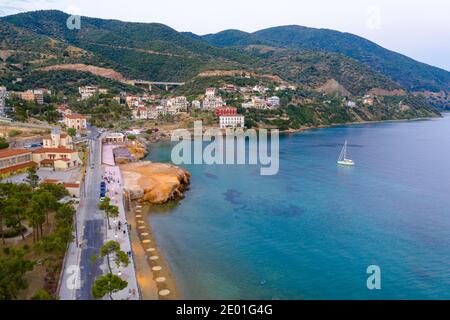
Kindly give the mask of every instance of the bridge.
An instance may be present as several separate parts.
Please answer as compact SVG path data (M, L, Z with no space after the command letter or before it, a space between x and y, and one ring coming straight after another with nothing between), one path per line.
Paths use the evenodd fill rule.
M128 80L127 83L132 85L135 86L148 86L148 90L150 91L152 90L152 86L164 86L165 90L169 92L170 87L181 86L185 85L185 83L183 82L159 82L155 81L135 80Z

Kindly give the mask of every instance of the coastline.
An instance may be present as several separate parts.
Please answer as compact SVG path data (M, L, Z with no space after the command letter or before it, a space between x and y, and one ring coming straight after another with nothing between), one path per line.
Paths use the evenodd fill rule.
M157 244L151 224L149 220L150 211L148 206L140 204L133 200L130 204L131 209L127 211L127 218L133 227L131 236L133 252L136 260L137 280L140 286L143 300L177 300L181 299L181 295L177 285L176 280L164 255Z
M423 117L407 119L378 120L368 121L363 121L340 123L336 123L327 125L309 126L304 126L298 129L294 129L280 130L279 133L282 134L291 134L304 132L312 130L331 128L335 127L344 126L349 126L369 124L386 123L406 122L419 121L430 120L443 118L442 113L440 116L430 117ZM158 137L160 138L155 140L145 139L141 139L139 142L143 144L147 150L146 157L148 154L148 149L152 147L155 144L166 141L171 141L171 131L165 131L163 137ZM190 128L183 128L191 134L191 139L195 137L194 129ZM203 127L203 136L205 133L208 129L218 128L216 127ZM264 128L251 128L256 130L265 129L269 130L272 129L277 129L275 128L266 127ZM226 134L225 129L219 129L224 136Z
M134 201L132 202L133 209L129 210L130 220L137 227L133 229L137 237L132 236L133 246L133 251L136 245L140 246L144 250L153 249L151 256L158 256L157 262L147 259L150 269L156 266L162 267L160 271L151 270L153 277L153 281L156 286L158 292L162 290L170 290L170 295L166 297L159 296L158 299L163 300L178 300L183 298L176 281L176 278L171 269L170 265L165 257L164 253L158 245L154 234L150 216L152 213L151 206L140 204ZM349 126L369 124L387 123L392 122L407 122L429 120L443 118L443 116L438 117L433 117L406 119L384 120L355 122L305 127L298 129L280 131L281 134L294 134L313 130L330 128L342 126ZM139 232L135 216L136 214L141 217L144 222L145 232ZM139 263L136 263L138 282L142 290L143 298L146 301L146 295L140 282L144 283L140 276ZM166 140L158 141L146 141L145 145L148 153L150 148L154 147L157 143ZM163 283L158 283L154 280L159 277L163 277L167 280ZM140 214L135 213L135 206L141 206ZM141 242L144 240L150 240L150 242L146 245ZM144 233L146 236L138 235Z
M383 120L365 121L351 122L335 124L323 125L307 127L303 127L298 129L291 129L280 131L281 134L290 134L303 132L313 130L330 128L342 126L349 126L369 124L387 123L406 122L420 121L438 119L443 118L442 114L441 116L433 117L414 118L410 119L401 119Z

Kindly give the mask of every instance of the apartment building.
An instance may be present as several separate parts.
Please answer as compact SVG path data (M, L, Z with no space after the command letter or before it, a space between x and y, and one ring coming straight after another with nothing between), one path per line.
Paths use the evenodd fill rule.
M220 128L222 129L229 128L244 128L245 126L245 117L242 115L228 115L224 116L220 116L219 119Z
M84 116L77 114L70 114L64 116L64 122L67 128L73 128L77 130L77 131L84 130L87 128L87 118Z

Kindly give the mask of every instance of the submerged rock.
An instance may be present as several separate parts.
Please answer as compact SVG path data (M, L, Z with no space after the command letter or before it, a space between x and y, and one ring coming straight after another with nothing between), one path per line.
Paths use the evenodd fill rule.
M190 174L185 170L170 164L153 163L148 161L142 161L120 165L124 182L124 189L129 193L132 200L138 200L142 202L148 202L152 204L163 204L171 200L183 198L183 195L189 185L190 179Z

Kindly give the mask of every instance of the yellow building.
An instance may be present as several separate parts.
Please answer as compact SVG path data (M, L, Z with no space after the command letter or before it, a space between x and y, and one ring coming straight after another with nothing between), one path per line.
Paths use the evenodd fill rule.
M0 150L0 174L8 174L37 165L33 161L32 155L32 151L23 149L6 149L4 150Z
M58 147L56 148L41 148L33 151L32 157L34 162L39 163L40 167L53 168L56 170L62 170L80 166L82 163L76 150L74 150L62 147Z
M67 134L63 133L60 133L60 129L55 127L52 131L51 135L43 137L43 147L46 148L55 148L62 147L70 149L73 149L73 142L72 137Z
M64 122L67 128L73 128L77 130L77 131L84 130L87 128L87 118L84 116L77 114L70 114L64 116Z

